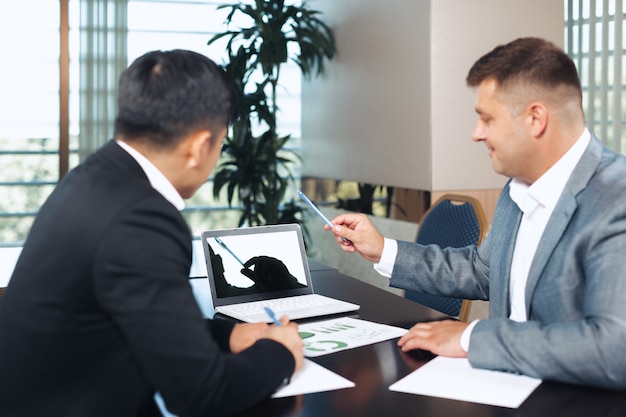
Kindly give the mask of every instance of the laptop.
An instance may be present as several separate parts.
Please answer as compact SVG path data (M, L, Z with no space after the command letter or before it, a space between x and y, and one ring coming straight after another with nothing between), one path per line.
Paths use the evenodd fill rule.
M286 314L291 320L349 312L360 309L359 305L314 293L300 225L296 224L274 225L204 231L201 235L207 268L207 273L213 309L220 313L245 322L273 322L264 307L272 308L278 318Z

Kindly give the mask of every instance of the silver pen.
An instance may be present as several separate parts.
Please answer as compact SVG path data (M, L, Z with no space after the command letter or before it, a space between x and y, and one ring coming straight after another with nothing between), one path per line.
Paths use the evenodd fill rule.
M317 215L322 218L327 225L332 229L334 225L333 224L315 205L306 195L299 190L296 191L301 198L310 208L314 210ZM347 242L346 238L342 237L343 242Z

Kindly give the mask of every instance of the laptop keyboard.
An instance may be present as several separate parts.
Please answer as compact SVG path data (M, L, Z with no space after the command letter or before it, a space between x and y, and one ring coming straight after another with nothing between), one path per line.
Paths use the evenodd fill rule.
M243 315L260 314L265 314L264 307L268 307L278 314L287 311L300 308L306 308L322 306L336 302L337 301L317 294L308 294L310 295L305 295L282 298L265 300L231 305L223 308Z
M224 314L249 322L270 322L268 316L264 309L266 306L272 309L279 318L284 315L292 319L312 317L349 311L358 309L358 306L335 299L316 294L304 295L289 297L236 304L218 307L218 311Z

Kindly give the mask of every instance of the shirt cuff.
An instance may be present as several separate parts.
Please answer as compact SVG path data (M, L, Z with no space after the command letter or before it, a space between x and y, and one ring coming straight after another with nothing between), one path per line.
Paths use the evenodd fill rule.
M384 242L383 253L382 251L380 262L373 265L375 270L380 274L385 277L390 278L392 274L395 261L397 256L398 248L397 241L393 239L384 238Z
M461 346L465 353L468 353L469 349L471 334L475 326L480 320L474 320L474 321L469 324L469 325L464 331L461 336L460 342Z

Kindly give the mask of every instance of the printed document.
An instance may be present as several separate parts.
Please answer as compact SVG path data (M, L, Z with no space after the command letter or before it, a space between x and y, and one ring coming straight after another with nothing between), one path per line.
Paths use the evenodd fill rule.
M299 331L304 343L304 352L306 357L314 357L354 348L395 338L400 337L406 333L407 329L362 320L348 317L344 317L312 323L307 323L299 325Z

